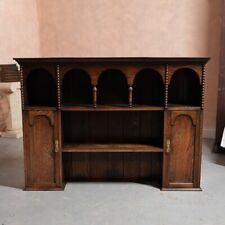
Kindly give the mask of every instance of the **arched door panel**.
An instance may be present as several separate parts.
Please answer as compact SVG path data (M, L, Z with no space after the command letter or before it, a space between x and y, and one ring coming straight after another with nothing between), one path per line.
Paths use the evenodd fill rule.
M199 177L195 174L198 174L199 168L198 166L199 162L200 143L198 142L200 134L199 129L200 121L200 111L191 111L187 112L183 111L169 111L167 116L166 123L166 133L164 157L164 182L163 186L166 188L197 188L199 184Z

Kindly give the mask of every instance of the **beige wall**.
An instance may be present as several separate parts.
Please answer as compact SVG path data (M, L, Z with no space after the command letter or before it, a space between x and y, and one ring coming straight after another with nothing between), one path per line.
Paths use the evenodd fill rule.
M70 1L58 0L52 1L38 0L40 10L41 44L42 54L46 56L204 56L208 54L207 50L208 38L208 23L210 11L210 1L202 0L150 0L93 0L76 0Z
M220 18L222 6L222 0L129 0L56 0L52 1L40 0L36 0L37 4L38 20L36 19L35 2L28 0L2 0L0 4L6 7L6 3L11 5L14 1L14 6L10 10L14 17L4 16L11 21L6 28L6 33L15 35L18 29L20 34L12 39L22 39L12 47L9 43L4 46L3 58L18 56L38 56L38 34L40 37L40 52L41 56L111 56L191 56L208 56L212 58L207 67L206 103L205 118L205 128L212 132L215 127L217 88L220 30ZM24 16L23 23L27 22L27 27L24 32L20 33L26 26L19 23L17 18L19 18ZM15 23L17 28L14 33L9 26ZM7 42L7 34L2 37ZM39 21L39 34L37 29ZM5 25L0 20L0 25ZM18 6L19 2L24 6ZM29 37L33 39L31 43Z
M13 63L12 57L21 57L38 56L40 55L39 30L37 15L37 8L35 0L0 0L0 64L9 63Z

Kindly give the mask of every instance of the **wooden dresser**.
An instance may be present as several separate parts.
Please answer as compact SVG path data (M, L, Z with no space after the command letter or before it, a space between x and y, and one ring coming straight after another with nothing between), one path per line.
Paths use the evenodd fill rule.
M20 64L21 78L25 161L25 190L63 190L66 181L90 181L94 180L117 181L125 180L138 182L157 181L162 190L200 190L201 149L205 78L205 65L209 59L205 58L18 58L14 60Z

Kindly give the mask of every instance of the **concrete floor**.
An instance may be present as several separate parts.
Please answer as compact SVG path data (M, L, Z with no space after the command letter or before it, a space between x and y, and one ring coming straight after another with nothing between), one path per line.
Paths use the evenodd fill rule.
M154 187L142 184L130 183L68 183L64 192L23 192L22 188L24 184L23 163L22 140L18 140L4 139L0 138L0 225L67 225L71 224L84 225L168 225L225 225L225 155L219 155L211 152L213 140L204 140L203 147L202 184L203 192L162 192L158 189Z

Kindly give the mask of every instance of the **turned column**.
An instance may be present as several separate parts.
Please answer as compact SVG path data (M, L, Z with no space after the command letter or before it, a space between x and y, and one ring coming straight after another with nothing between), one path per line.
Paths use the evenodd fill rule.
M93 86L93 105L95 109L97 106L97 87L95 86Z
M128 89L129 97L129 107L132 107L133 105L133 87L131 86L130 85Z

